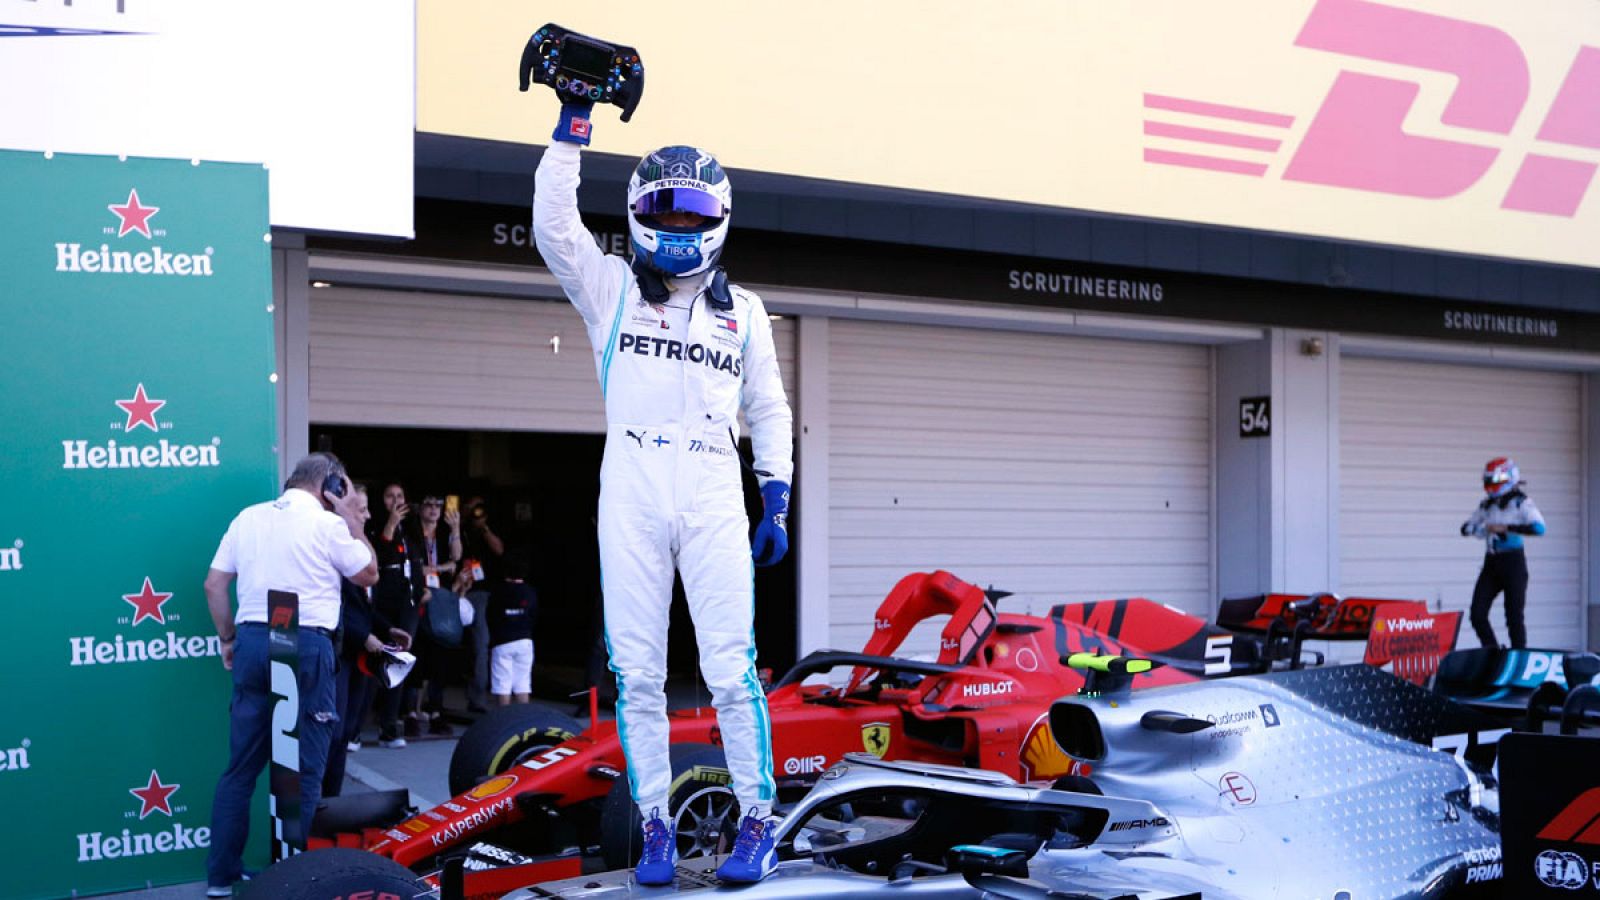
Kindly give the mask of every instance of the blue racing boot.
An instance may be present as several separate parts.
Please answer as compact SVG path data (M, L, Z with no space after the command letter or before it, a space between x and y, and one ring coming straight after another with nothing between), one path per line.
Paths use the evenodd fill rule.
M720 881L730 883L752 883L760 881L776 867L775 841L772 833L775 823L770 819L758 818L753 815L746 815L742 820L731 855L717 870L716 875Z
M673 883L678 857L674 827L661 820L658 808L652 810L651 816L643 822L643 851L635 872L637 884L651 886L667 885Z

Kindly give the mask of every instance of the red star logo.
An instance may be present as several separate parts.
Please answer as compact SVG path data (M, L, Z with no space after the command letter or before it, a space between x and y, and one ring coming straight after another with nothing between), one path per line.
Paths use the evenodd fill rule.
M139 383L133 398L126 400L118 400L114 402L128 414L124 432L129 432L138 427L147 427L154 432L158 430L154 414L167 403L163 400L152 400L147 397L144 385Z
M156 771L152 770L147 785L142 788L129 789L129 793L141 800L141 807L139 817L142 820L153 812L159 811L169 816L173 815L170 803L170 797L181 786L177 784L166 785L161 782Z
M118 237L122 237L132 231L137 231L147 238L153 237L147 221L159 211L159 207L149 207L141 205L136 189L131 189L128 199L124 205L108 205L108 209L120 218Z
M150 578L145 576L141 593L130 595L122 595L123 599L132 605L136 609L132 623L135 627L146 618L154 619L161 624L166 624L162 606L173 594L169 592L155 592Z

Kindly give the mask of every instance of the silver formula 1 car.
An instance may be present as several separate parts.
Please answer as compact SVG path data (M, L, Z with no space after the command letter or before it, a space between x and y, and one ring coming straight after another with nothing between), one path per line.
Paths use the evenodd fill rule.
M1128 661L1083 660L1105 677L1051 707L1053 734L1080 770L1048 787L1024 785L998 773L852 754L831 769L779 825L781 863L765 882L736 891L747 898L864 896L1071 898L1078 900L1370 900L1497 895L1501 878L1498 797L1491 771L1497 723L1385 673L1363 666L1308 670L1126 692L1116 684ZM512 891L511 898L610 898L717 891L714 858L685 862L672 887L644 889L622 870L543 884Z

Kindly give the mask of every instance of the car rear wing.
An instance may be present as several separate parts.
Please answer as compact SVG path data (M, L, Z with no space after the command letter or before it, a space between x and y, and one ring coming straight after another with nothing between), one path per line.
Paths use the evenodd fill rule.
M947 571L940 570L930 573L914 573L901 578L875 613L873 634L861 652L867 656L881 658L891 657L919 622L938 615L949 615L949 620L941 632L938 664L964 666L970 663L979 648L995 628L997 617L993 602L983 589L962 580ZM852 674L847 693L857 690L868 674L867 667L858 667Z
M1423 686L1437 673L1443 660L1455 647L1463 615L1458 611L1430 612L1425 601L1358 597L1342 598L1329 592L1306 595L1270 594L1224 599L1219 608L1217 624L1233 632L1264 635L1268 649L1286 645L1291 656L1298 657L1301 643L1308 640L1341 641L1367 641L1362 661Z

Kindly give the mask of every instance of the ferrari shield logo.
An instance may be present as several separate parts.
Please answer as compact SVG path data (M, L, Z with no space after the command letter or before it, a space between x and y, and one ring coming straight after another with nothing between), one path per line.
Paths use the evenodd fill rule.
M882 759L886 755L891 737L890 724L883 722L864 723L861 727L862 742L865 750Z

